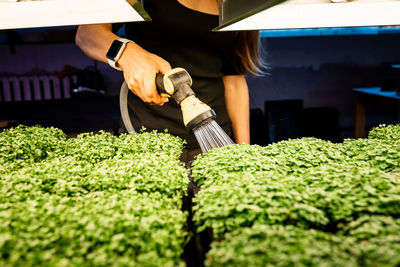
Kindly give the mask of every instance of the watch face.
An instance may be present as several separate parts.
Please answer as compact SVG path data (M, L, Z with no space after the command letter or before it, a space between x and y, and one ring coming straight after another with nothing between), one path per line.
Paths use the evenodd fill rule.
M114 40L107 53L106 56L109 59L115 61L115 59L117 56L119 51L123 45L123 42L116 40Z

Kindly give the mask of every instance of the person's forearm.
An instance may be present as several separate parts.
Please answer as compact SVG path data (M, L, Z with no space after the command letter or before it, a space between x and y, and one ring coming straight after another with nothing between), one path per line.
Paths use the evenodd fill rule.
M145 102L157 105L162 105L169 100L161 96L157 91L155 81L156 73L164 73L172 69L169 63L155 54L150 53L135 43L129 42L121 54L120 58L114 63L123 70L124 78L130 90ZM86 55L97 61L108 63L106 56L107 52L114 40L120 39L120 37L111 32L112 24L98 24L96 25L85 25L79 26L76 36L76 43Z
M226 76L223 78L225 89L225 101L228 114L232 122L232 128L236 143L242 143L249 144L250 142L249 110L249 97L247 84L245 79L243 75L236 75L234 76Z
M98 24L94 25L83 25L79 26L77 32L75 40L76 44L86 55L95 60L107 63L106 54L113 41L120 38L120 37L115 34L111 32L111 24Z

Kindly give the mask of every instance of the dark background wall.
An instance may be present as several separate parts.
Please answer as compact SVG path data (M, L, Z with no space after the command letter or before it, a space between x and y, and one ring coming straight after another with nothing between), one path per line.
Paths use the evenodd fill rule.
M265 58L270 68L266 77L255 78L249 77L248 81L251 93L251 107L264 109L264 101L269 100L296 99L303 99L305 107L335 107L339 112L340 127L343 137L352 137L353 111L354 107L352 89L358 87L380 86L384 80L393 78L394 74L390 67L390 63L400 63L400 35L373 35L371 36L329 36L307 37L263 38L263 45L265 52ZM372 106L367 109L367 126L371 127L381 123L395 123L397 118L394 105L388 105Z

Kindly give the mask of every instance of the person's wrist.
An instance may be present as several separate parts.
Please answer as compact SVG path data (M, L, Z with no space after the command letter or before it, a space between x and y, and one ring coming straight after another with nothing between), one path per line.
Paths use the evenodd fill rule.
M128 44L133 43L133 41L123 38L119 38L121 39L114 40L107 52L106 57L110 66L115 69L121 71L123 70L118 66L118 62L128 46Z
M132 64L133 64L132 60L137 60L138 58L142 58L143 60L143 55L145 50L143 50L140 46L133 42L134 43L128 43L124 51L121 55L121 56L117 62L117 63L120 67L120 68L124 69L124 67L128 66ZM134 58L132 58L132 55L134 55Z
M125 67L128 61L129 63L128 57L127 55L129 54L128 50L131 50L133 45L133 43L127 43L125 49L122 53L119 59L115 63L119 68L124 69L124 65Z

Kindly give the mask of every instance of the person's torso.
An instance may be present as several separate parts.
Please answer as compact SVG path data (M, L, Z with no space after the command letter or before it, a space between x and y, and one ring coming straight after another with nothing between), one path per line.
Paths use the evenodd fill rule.
M127 37L148 51L161 57L170 63L171 67L184 67L193 78L193 89L199 99L207 104L217 112L217 121L226 131L230 131L231 124L225 107L222 77L226 72L235 73L232 63L234 32L211 32L218 25L218 16L199 12L185 7L176 0L147 0L144 7L151 17L153 21L126 24L125 29ZM145 126L147 130L157 130L161 131L167 128L169 132L186 139L189 147L198 146L193 134L187 132L183 124L181 112L178 105L172 100L161 107L148 105L131 93L128 98L135 129Z

